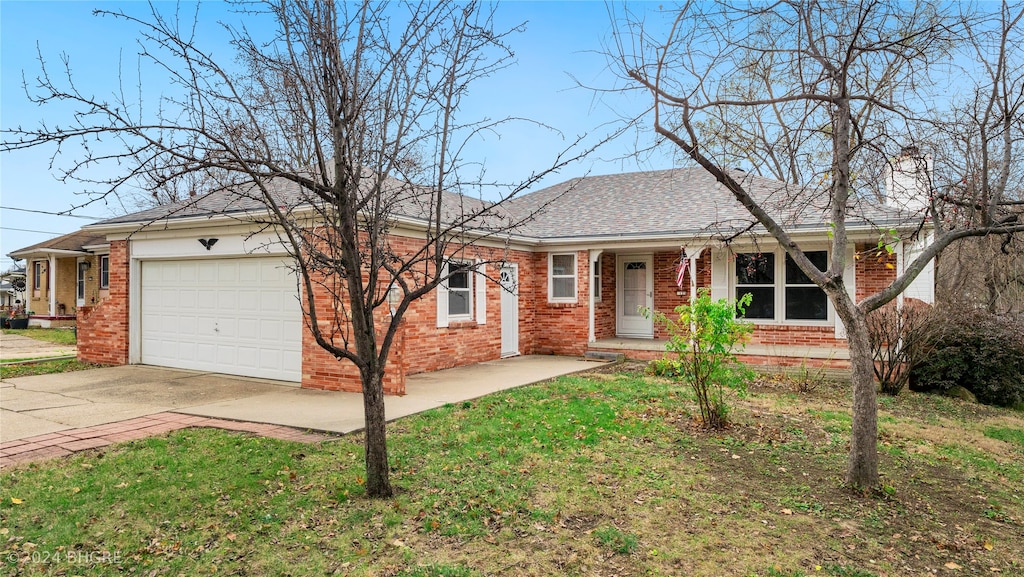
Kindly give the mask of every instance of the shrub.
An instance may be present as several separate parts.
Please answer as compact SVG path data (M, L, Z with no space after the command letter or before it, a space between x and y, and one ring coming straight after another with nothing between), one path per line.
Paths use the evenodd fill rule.
M913 389L946 391L958 386L968 389L981 403L1012 407L1024 403L1024 337L1018 320L999 316L973 308L949 306L936 310L931 317L931 328L922 343L922 356L912 370Z
M745 295L736 303L723 299L713 302L707 289L702 289L691 303L675 307L676 319L670 318L663 313L646 310L642 311L665 326L670 335L666 350L677 358L669 358L656 365L655 371L662 371L665 367L678 366L678 375L692 387L698 402L702 421L709 428L723 428L728 420L728 406L724 397L724 386L744 391L751 372L736 360L733 350L744 343L752 330L752 325L736 320L735 312L750 304L751 295Z
M876 310L869 314L867 320L874 365L874 373L883 393L894 396L898 395L909 380L911 367L916 364L921 355L922 344L931 325L928 321L930 310L924 306L913 306L909 304L900 308L889 306Z

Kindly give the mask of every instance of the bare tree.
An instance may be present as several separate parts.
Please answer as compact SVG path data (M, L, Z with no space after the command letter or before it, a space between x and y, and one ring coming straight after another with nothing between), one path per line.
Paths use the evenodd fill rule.
M277 232L298 270L306 324L319 346L338 359L355 363L361 378L365 412L366 490L371 497L390 497L383 391L386 363L408 307L458 271L445 265L453 255L472 256L479 240L504 234L517 224L503 211L504 202L549 173L582 156L576 139L549 167L512 184L488 183L480 165L467 161L466 150L482 133L496 131L513 118L463 121L457 112L472 83L507 66L514 54L506 41L520 27L497 31L492 7L476 2L426 0L416 3L269 0L236 5L251 18L271 18L276 25L271 37L256 37L245 28L229 27L237 59L226 65L202 50L194 37L197 18L167 17L152 6L146 18L101 11L98 15L118 18L140 28L141 57L165 72L171 83L158 105L146 107L122 89L107 101L76 90L68 63L57 80L41 61L43 71L29 91L38 103L70 102L80 109L69 125L7 130L3 151L47 145L81 145L81 155L69 172L72 176L99 162L124 161L135 169L103 183L112 194L144 177L153 190L179 191L200 181L207 189L259 208L249 220ZM88 145L99 137L118 142L111 153ZM484 201L478 193L492 185L498 198ZM416 230L399 241L394 229L399 225Z
M1021 91L1020 66L1012 67L1020 31L1021 8L1005 6L995 14L964 14L955 6L891 2L829 3L784 0L766 5L737 2L689 2L673 13L667 34L656 30L627 11L616 39L617 58L624 74L651 97L655 132L716 178L778 243L809 278L826 292L846 329L851 358L853 385L853 423L847 482L856 488L878 487L877 407L866 315L896 298L944 248L961 239L989 235L1011 235L1024 231L1024 225L1005 203L1006 186L992 186L1010 166L1013 150L1019 145ZM850 224L863 218L862 206L885 196L879 187L890 170L929 163L925 137L938 134L937 113L957 106L957 99L947 85L957 80L952 69L968 57L988 72L974 89L981 123L989 128L986 151L973 174L987 182L974 187L936 184L926 177L910 206L897 207L904 219L895 237L883 230L882 244L915 239L926 244L889 285L857 302L847 291L845 273ZM830 226L831 255L826 271L818 270L794 239L776 204L809 202ZM786 183L771 200L752 195L743 176L730 169L738 165ZM972 218L946 219L956 208L972 210Z

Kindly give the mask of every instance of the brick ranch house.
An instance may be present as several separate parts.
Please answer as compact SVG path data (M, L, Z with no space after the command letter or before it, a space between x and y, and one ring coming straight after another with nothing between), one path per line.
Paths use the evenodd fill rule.
M843 328L824 293L805 279L771 238L762 233L737 236L729 245L709 240L714 232L750 218L728 193L701 169L681 169L579 178L522 196L506 207L518 217L546 207L512 234L480 243L479 254L502 263L464 267L465 271L410 307L389 362L386 392L403 395L406 375L524 354L582 355L590 351L621 352L632 358L649 359L662 355L666 333L637 311L642 305L668 313L700 288L709 288L714 299L752 293L755 300L746 317L757 325L743 359L760 365L849 367ZM112 364L138 363L284 380L312 388L355 391L361 386L353 365L327 356L304 327L297 286L282 251L274 251L275 240L245 219L254 209L215 193L185 207L160 207L94 224L84 229L107 239L95 254L107 254L109 283L102 301L77 307L80 360ZM852 242L845 276L858 299L889 283L916 247L900 242L890 259L854 258L854 250L867 252L898 218L892 206L865 206L848 229ZM789 225L797 241L823 269L830 251L828 229L818 208L791 200L779 209L779 218ZM933 302L933 272L929 267L905 294L926 302ZM781 183L741 173L756 192L766 198L779 191ZM411 220L392 230L393 242L421 234ZM682 286L676 285L682 247L689 267Z

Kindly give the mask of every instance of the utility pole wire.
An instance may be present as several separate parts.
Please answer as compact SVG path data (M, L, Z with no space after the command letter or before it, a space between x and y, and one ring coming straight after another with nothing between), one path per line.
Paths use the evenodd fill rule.
M69 217L99 221L104 219L103 217L99 217L83 215L78 215L67 213L44 211L40 210L28 209L5 206L0 206L0 209L42 214L56 216Z

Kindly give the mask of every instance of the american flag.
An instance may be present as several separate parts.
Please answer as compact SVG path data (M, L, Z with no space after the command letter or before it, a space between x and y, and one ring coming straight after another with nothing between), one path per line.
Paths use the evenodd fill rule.
M680 258L678 266L676 281L677 286L681 289L683 288L686 281L686 274L689 262L687 256L685 249L683 249Z

